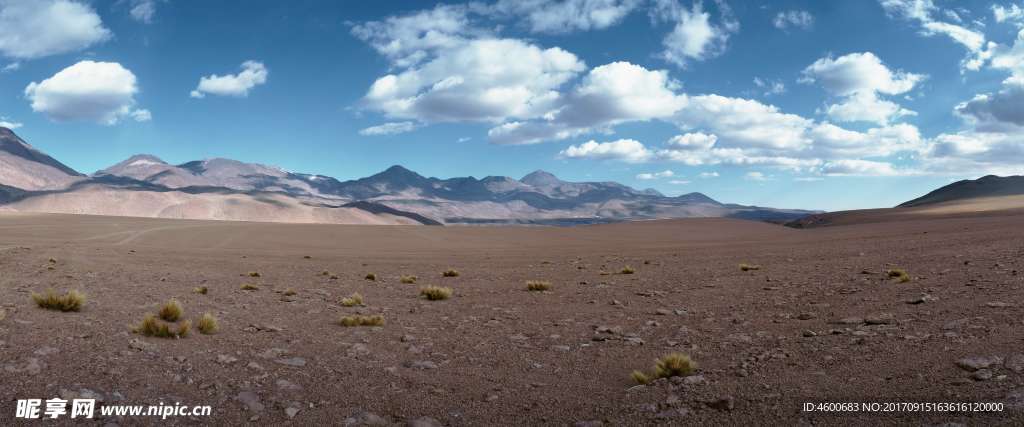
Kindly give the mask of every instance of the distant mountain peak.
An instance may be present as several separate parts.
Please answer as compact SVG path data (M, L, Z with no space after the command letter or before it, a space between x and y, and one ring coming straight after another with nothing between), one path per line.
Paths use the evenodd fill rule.
M541 170L536 170L523 177L520 182L533 186L543 186L556 185L562 183L561 180L551 173Z
M912 207L984 197L994 197L1018 195L1024 194L1024 176L1010 176L1002 177L994 175L987 175L975 180L964 180L955 182L937 189L919 198L905 202L897 207Z
M693 192L684 194L677 197L677 199L683 200L688 202L697 203L704 203L716 205L721 205L721 203L700 192Z
M167 163L158 157L153 155L147 154L137 154L130 157L122 163L132 166L147 165L159 164L162 165L167 165Z
M72 176L83 176L82 174L63 164L38 150L24 141L11 129L4 127L0 127L0 152L5 152L28 161L46 165L56 169L65 174Z

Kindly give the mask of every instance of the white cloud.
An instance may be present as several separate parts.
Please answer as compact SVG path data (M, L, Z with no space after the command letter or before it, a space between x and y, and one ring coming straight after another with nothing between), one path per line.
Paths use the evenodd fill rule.
M352 34L367 43L396 66L402 68L414 66L443 49L451 49L466 43L469 35L475 34L479 35L484 32L471 27L467 7L455 5L439 5L433 9L420 11L405 15L389 17L381 21L372 21L353 26Z
M617 24L641 4L642 0L502 0L485 10L488 13L507 16L521 16L531 32L540 33L563 33L607 28ZM477 5L478 9L484 7Z
M784 30L791 27L803 29L808 29L812 27L814 22L814 16L807 11L803 10L790 10L778 13L773 20L773 24L776 28Z
M539 117L550 112L560 97L559 87L585 69L585 64L574 55L559 48L542 49L534 45L514 39L478 39L441 52L439 56L421 65L397 74L389 74L376 80L363 99L365 107L384 113L388 117L429 122L502 121L509 119L526 119Z
M691 183L691 181L687 180L671 180L667 182L673 185L686 185Z
M943 11L934 5L933 0L878 0L886 12L890 16L918 22L921 27L920 33L925 36L945 35L968 50L971 55L964 59L961 64L963 69L976 71L991 57L991 50L996 45L991 42L986 43L984 34L980 32L955 24L939 21L934 18L934 13Z
M130 15L134 20L148 24L152 22L156 12L156 0L132 0L129 12Z
M753 80L754 85L763 91L764 96L780 95L786 92L786 85L781 81L777 80L773 81L769 81L756 77Z
M653 12L661 15L660 19L674 22L674 28L662 41L664 49L661 55L663 59L680 67L685 67L689 61L702 61L719 55L725 51L730 34L737 31L739 27L738 23L732 19L731 12L723 2L718 2L722 22L718 25L712 23L710 14L703 10L702 2L698 1L693 3L692 9L687 9L675 0L663 0L658 2L659 6L657 11Z
M6 117L0 116L0 127L11 129L15 129L19 128L23 126L21 122L15 122Z
M1024 21L1024 8L1022 8L1016 4L1010 4L1009 6L1005 7L1001 5L992 5L992 12L997 23L1002 23L1008 21L1012 22L1015 21Z
M673 171L669 170L665 170L665 171L649 173L643 173L636 175L636 179L641 180L652 180L671 177L675 175Z
M719 177L719 173L717 172L703 172L699 174L699 178L706 179L715 178Z
M599 143L593 140L577 145L572 145L559 153L560 157L574 159L585 158L589 159L616 160L632 163L638 163L646 161L652 158L652 154L643 144L638 141L630 139L621 139L616 141Z
M864 160L851 160L846 159L827 162L823 165L821 171L822 174L832 176L892 176L901 174L890 163Z
M100 18L88 4L67 0L0 0L0 53L11 58L24 59L32 59L82 50L111 38L112 33L104 27Z
M196 89L190 92L190 96L194 98L204 98L206 94L225 96L246 97L253 88L266 83L268 75L268 70L262 62L250 60L242 63L242 71L234 75L213 75L201 77Z
M2 67L4 68L0 68L0 73L4 73L16 71L21 68L21 63L19 62L12 62Z
M151 114L146 110L136 109L134 96L138 91L135 75L118 63L106 62L81 61L38 83L32 82L25 88L25 95L31 102L32 110L45 114L54 121L73 121L78 120L93 121L109 125L115 124L123 118L128 117L138 121L146 121L151 119Z
M359 131L359 135L370 136L381 136L392 135L410 132L418 128L417 124L413 122L391 122L380 125L366 128Z
M747 172L744 176L744 179L752 181L766 181L771 179L763 173L758 171Z
M890 101L880 99L879 94L895 95L908 92L925 79L925 75L890 70L877 56L870 52L848 54L838 58L826 57L817 60L803 70L801 81L808 83L818 83L831 93L842 98L839 103L827 106L824 110L832 119L845 122L864 121L874 122L883 125L901 117L917 114Z

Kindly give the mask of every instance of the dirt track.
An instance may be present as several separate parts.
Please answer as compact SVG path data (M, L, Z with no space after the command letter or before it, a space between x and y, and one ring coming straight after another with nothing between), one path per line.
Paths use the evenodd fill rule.
M260 424L336 424L378 417L394 424L429 416L443 425L570 425L583 421L603 421L607 425L666 424L937 424L943 422L1015 425L1024 422L1024 355L1024 300L1024 216L930 219L800 230L752 222L716 219L663 221L570 228L473 228L286 225L0 213L0 303L7 314L0 325L0 424L9 424L17 398L49 398L86 389L101 394L107 403L154 404L162 400L214 406L213 418L173 419L180 424L237 424L251 419ZM208 311L220 318L222 332L176 340L138 337L130 327L170 297L179 298L191 320ZM934 413L843 414L801 413L803 402L1003 402L1006 410L996 414ZM700 364L699 376L638 387L629 378L631 370L650 370L655 358L674 351L687 353ZM48 288L82 290L90 297L82 313L63 313L36 309L28 294ZM341 315L384 314L387 324L379 328L346 328L334 324ZM998 355L1004 362L989 368L990 380L956 366L958 359ZM420 285L452 286L456 294L447 301L430 302L417 297ZM914 279L902 285L883 277L888 268L905 268ZM365 297L366 307L344 309L337 301L356 291ZM552 292L526 292L527 279L553 282ZM418 284L399 284L399 275L418 275ZM740 262L761 265L758 271L740 271ZM441 278L448 267L461 271L459 278ZM257 292L238 289L243 282L259 285ZM637 269L633 275L616 274L627 264ZM191 293L196 286L209 286L209 295ZM150 420L127 419L112 421L130 425ZM380 276L376 283L363 279L370 271ZM298 293L291 298L280 293L289 287Z

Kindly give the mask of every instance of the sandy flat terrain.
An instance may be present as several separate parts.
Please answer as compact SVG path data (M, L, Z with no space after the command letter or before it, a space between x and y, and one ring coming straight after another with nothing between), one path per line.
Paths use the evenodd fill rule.
M763 425L964 424L973 425L1020 425L1024 418L1024 215L918 219L802 230L740 220L706 219L641 222L569 228L362 226L243 223L7 213L0 214L0 344L0 424L8 424L17 398L47 398L90 390L112 403L153 404L160 401L213 406L214 418L175 418L177 424L341 424L376 420L399 425L428 416L442 425ZM1001 414L951 413L826 414L800 412L803 402L1002 402ZM220 318L221 332L175 340L139 337L130 327L171 297L180 299L190 320L208 311ZM687 353L701 365L696 375L637 387L628 375L635 369L650 371L655 358L675 351ZM90 299L81 313L62 313L35 308L29 294L49 288L83 290ZM335 323L341 315L384 314L385 327L342 327ZM451 286L456 292L450 300L431 302L417 297L420 285ZM981 374L956 366L962 358L998 356ZM913 280L900 284L883 277L888 268L906 268ZM355 291L364 295L366 307L344 308L337 301ZM547 280L555 286L550 292L526 292L526 280ZM400 275L418 275L419 284L399 284ZM740 271L739 263L759 264L760 271ZM447 267L461 271L460 277L441 278ZM191 292L196 286L208 286L207 296ZM242 291L243 283L257 284L260 290ZM371 271L380 277L374 283L363 278ZM126 425L148 421L108 419ZM616 274L628 264L636 274Z

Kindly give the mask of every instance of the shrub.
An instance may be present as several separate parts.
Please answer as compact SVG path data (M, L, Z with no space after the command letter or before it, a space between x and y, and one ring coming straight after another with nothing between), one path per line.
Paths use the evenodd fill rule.
M445 270L442 274L443 277L457 277L461 274L456 270L454 269L447 269L449 270Z
M744 263L740 263L739 267L741 271L755 271L760 269L761 267L757 265L753 265Z
M252 291L261 289L259 287L253 284L244 284L240 286L240 290Z
M526 281L527 290L532 291L545 291L549 290L552 286L550 282L544 281Z
M631 378L637 383L641 385L649 384L650 380L650 377L642 371L636 370L631 373Z
M440 300L445 300L449 298L452 293L452 289L447 287L428 286L420 289L420 295L431 301Z
M200 318L197 323L197 329L203 334L213 334L219 330L219 323L217 319L210 313L208 312L203 314Z
M347 316L343 317L339 320L339 324L346 327L363 326L383 326L385 322L383 315L363 316L357 315L355 316Z
M84 304L86 299L85 295L75 290L71 290L62 295L57 294L54 290L50 289L41 294L32 293L32 298L38 307L50 310L56 310L64 312L79 311Z
M681 353L671 353L657 360L656 361L654 374L656 378L667 378L679 376L685 376L689 375L696 369L697 365L689 356Z
M163 320L170 322L175 322L180 319L183 313L183 309L179 302L172 298L162 306L158 312L158 317Z
M329 271L325 270L323 271L322 271L320 275L323 276L331 276L331 273Z
M160 321L154 314L147 314L144 318L140 325L136 327L133 331L142 335L163 338L182 338L187 337L191 329L191 322L186 320L177 326L177 328L172 328L171 324Z
M887 277L891 279L895 279L899 283L905 283L910 281L911 279L910 275L903 269L892 269L887 271Z
M285 296L293 296L297 294L297 293L294 289L290 288L287 288L282 294Z
M402 275L399 281L403 284L415 284L418 279L418 277L414 275Z
M341 301L341 305L347 307L359 306L363 305L363 298L360 293L355 293L350 296L342 299Z
M254 271L248 273L248 276L253 278L257 278L261 277L261 274L258 272Z
M376 281L377 279L377 275L374 273L369 273L363 278L366 280L372 281Z
M630 266L625 266L620 270L620 274L633 274L635 273L635 269L634 269Z
M193 292L198 294L205 295L208 293L208 288L205 286L200 286L202 287L197 287L193 289Z

